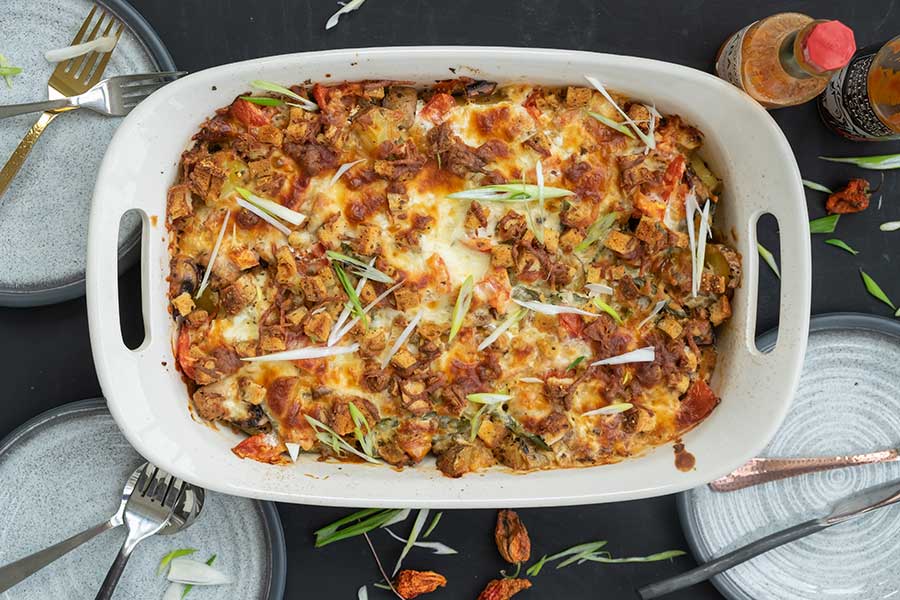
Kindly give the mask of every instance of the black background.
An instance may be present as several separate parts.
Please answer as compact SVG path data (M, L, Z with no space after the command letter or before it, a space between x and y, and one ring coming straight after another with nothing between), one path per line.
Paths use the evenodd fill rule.
M710 70L717 48L728 35L752 21L775 12L795 10L821 18L838 18L854 29L860 47L900 34L900 12L894 0L837 1L631 0L625 2L542 0L369 0L359 11L344 17L336 30L324 31L324 22L338 6L329 0L308 1L270 0L131 0L161 36L180 68L192 71L229 62L282 53L350 47L443 44L554 47L643 56ZM0 358L4 382L0 437L39 413L56 405L101 395L91 358L84 298L52 307L0 310ZM813 236L813 314L849 310L890 315L888 308L866 294L857 271L862 265L894 299L900 301L900 279L897 268L900 233L880 233L878 223L900 219L900 186L895 172L886 174L881 211L874 204L863 214L843 218L834 236ZM520 511L532 535L535 557L585 541L605 538L613 555L644 554L687 546L678 522L673 496L648 500L604 505ZM362 539L346 541L316 551L312 546L311 530L344 514L346 510L279 505L288 547L287 598L354 598L358 586L378 579L375 568ZM448 576L449 587L428 597L472 599L503 565L491 541L495 511L447 511L433 537L459 549L459 556L433 557L415 550L405 564L412 568L433 568ZM522 598L611 599L635 598L632 588L688 569L694 562L686 556L670 562L641 565L588 565L561 570L545 569ZM861 144L841 140L822 127L813 104L773 112L791 142L804 177L835 187L853 176L866 176L876 186L881 175L819 161L816 156L900 152L899 143ZM141 334L137 268L133 268L120 279L120 295L126 341L135 343ZM760 280L759 332L777 325L778 288L776 278L765 269ZM704 584L670 597L674 600L701 600L721 598L711 585ZM386 563L392 564L401 546L380 533L373 537ZM839 237L862 252L856 257L823 243L825 237ZM807 192L810 217L823 216L823 194ZM766 246L777 252L776 228L768 227L761 235ZM388 593L369 587L370 598L388 598Z

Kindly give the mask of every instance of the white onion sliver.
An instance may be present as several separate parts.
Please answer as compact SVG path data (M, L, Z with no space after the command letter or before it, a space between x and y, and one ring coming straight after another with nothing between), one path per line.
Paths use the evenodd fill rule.
M381 363L381 368L383 369L387 366L391 359L410 335L424 314L424 310L420 310L412 319L393 345Z
M351 0L345 4L329 18L325 25L325 29L328 30L334 27L338 24L339 20L342 15L359 9L366 0Z
M557 305L534 301L521 301L513 299L514 302L523 307L538 313L550 315L569 314L577 314L585 316L595 317L600 315L574 307L563 305Z
M278 203L259 196L243 188L236 188L241 196L247 201L270 214L296 226L302 224L306 219L306 215L293 210Z
M51 63L57 63L84 55L93 52L105 53L110 52L115 48L117 41L116 36L104 36L91 41L62 48L47 51L44 55L46 60Z
M593 297L604 294L612 294L614 290L610 286L602 284L594 283L585 284L585 288L589 291L589 296Z
M364 585L359 588L358 593L358 600L368 600L368 596L367 587Z
M161 600L181 600L183 594L185 589L185 584L172 582L168 585L164 594Z
M237 198L236 200L237 204L259 217L281 232L286 236L290 236L291 230L281 223L264 211L251 203L246 201L242 198Z
M665 307L669 300L660 300L655 306L652 312L639 324L637 329L639 330L661 311Z
M692 296L696 297L699 287L699 283L696 279L696 231L694 225L694 213L698 211L696 197L692 189L687 195L685 199L685 220L689 238L689 247L692 263Z
M440 542L422 542L416 541L412 546L432 550L435 555L449 555L458 554L458 551ZM396 540L403 543L407 543L408 541L385 527L387 533Z
M219 585L231 583L232 579L217 569L203 562L188 558L183 557L179 557L171 560L167 579L172 582L195 585Z
M592 76L585 75L585 79L590 83L603 95L605 99L609 101L631 127L634 132L649 149L655 148L655 138L644 133L632 119L627 114L613 99L601 82Z
M296 462L299 455L300 446L298 443L288 442L284 442L287 449L292 462Z
M591 363L591 366L610 365L614 365L644 362L653 362L655 358L655 347L649 346L615 356L604 359Z
M242 358L243 361L252 362L268 362L286 360L302 360L326 357L351 353L359 349L359 343L355 343L349 346L315 347L306 347L289 350L266 355Z
M345 163L340 166L335 173L329 183L329 187L333 186L340 178L354 166L358 164L366 161L366 159L359 159L349 163Z
M610 405L582 413L581 416L604 415L608 415L615 414L627 411L634 406L630 403L616 403Z
M696 240L697 246L696 250L697 258L694 264L696 271L695 281L697 286L697 292L694 293L694 297L699 290L699 286L702 281L702 275L705 263L705 256L707 240L707 235L709 232L709 222L710 200L707 201L700 215L701 221L699 232Z
M543 384L544 382L542 379L534 377L523 377L518 379L518 381L524 383Z
M891 232L895 231L900 230L900 221L895 221L889 222L882 223L879 227L880 230L886 232Z
M205 290L207 285L224 236L231 212L229 209L226 214L219 232L218 236L214 245L203 277L195 295L195 297L200 297Z

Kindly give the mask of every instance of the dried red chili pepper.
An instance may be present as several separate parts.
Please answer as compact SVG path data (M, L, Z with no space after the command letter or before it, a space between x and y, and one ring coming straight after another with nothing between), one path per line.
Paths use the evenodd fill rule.
M446 587L446 578L438 573L431 571L402 570L398 574L394 582L394 586L397 592L404 598L409 600L418 596L435 591L439 587Z
M851 179L844 188L835 192L829 196L826 202L826 209L829 214L846 214L859 212L866 209L869 205L871 193L868 181L863 179Z
M531 587L531 582L526 579L499 579L490 581L486 587L478 597L478 600L507 600L519 592Z
M495 530L495 541L501 555L507 562L515 564L529 561L531 548L528 532L517 514L511 510L501 510L498 514Z

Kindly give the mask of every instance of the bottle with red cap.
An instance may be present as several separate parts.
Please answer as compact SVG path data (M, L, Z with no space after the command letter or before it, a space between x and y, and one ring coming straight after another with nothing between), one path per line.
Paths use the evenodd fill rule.
M817 20L801 13L780 13L755 22L737 32L723 44L716 58L716 72L720 77L742 89L766 108L776 108L801 104L813 99L824 91L830 79L848 63L857 49L852 30L839 21Z

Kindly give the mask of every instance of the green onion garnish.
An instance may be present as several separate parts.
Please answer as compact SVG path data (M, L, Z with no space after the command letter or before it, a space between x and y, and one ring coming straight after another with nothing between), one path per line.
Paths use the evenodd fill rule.
M315 111L319 108L317 104L285 87L270 81L260 80L255 80L250 83L251 86L257 89L279 94L289 97L299 103L298 107L310 111ZM293 104L287 103L293 106L298 106Z
M500 404L512 399L511 395L495 393L473 393L466 396L467 400L477 403L489 405L494 404Z
M431 523L424 533L422 537L427 538L434 530L436 528L442 517L443 512L438 512L434 517Z
M163 556L159 564L157 571L157 575L161 575L170 562L175 558L190 555L196 552L198 549L190 548L180 548L172 551Z
M860 268L860 272L866 288L869 294L891 307L892 309L897 310L897 308L887 295L873 279L864 271Z
M392 523L405 512L410 513L401 509L384 509L370 508L359 511L332 523L314 532L316 538L314 547L319 548L335 542L357 536Z
M473 442L477 436L478 432L480 429L484 414L490 405L485 403L477 410L470 421L469 441Z
M8 64L5 57L0 53L0 77L3 77L8 88L12 88L12 77L21 73L22 69Z
M805 187L812 190L829 194L833 194L833 191L827 187L823 185L809 180L803 179L802 182Z
M613 308L605 302L599 297L594 297L593 302L595 306L610 316L619 324L623 324L623 320L614 308Z
M354 425L354 434L361 447L366 454L370 456L375 456L374 445L371 435L371 429L366 418L353 402L348 402L348 410ZM362 432L365 428L365 433Z
M382 464L380 460L376 458L358 450L332 429L320 421L308 415L304 415L305 419L313 428L319 441L331 447L335 454L340 454L341 450L345 450L359 457L368 462L375 464Z
M900 168L900 154L890 154L888 155L881 155L854 157L826 157L820 156L819 158L826 161L852 164L862 168L873 170L886 170Z
M825 243L842 249L851 254L857 255L859 252L851 247L840 239L829 239L824 241Z
M518 183L504 184L490 185L461 191L449 194L447 198L507 202L528 202L537 200L539 196L539 186L531 184ZM542 186L543 192L543 198L556 198L574 195L574 192L565 189L548 186Z
M332 261L332 266L338 279L345 291L353 308L353 311L360 320L363 325L364 329L368 329L368 318L364 310L359 297L354 287L351 283L346 273L339 263Z
M280 106L284 104L284 101L280 99L262 96L241 96L240 99L244 100L251 103L264 106Z
M402 550L391 576L396 576L399 571L403 561L409 552L415 544L429 514L429 509L420 509L415 520L410 533Z
M522 308L510 314L487 338L481 342L477 348L478 351L483 350L494 342L509 328L520 320L527 313L527 309Z
M880 231L889 232L897 231L900 227L900 221L895 221L891 222L887 222L883 223L879 226Z
M581 558L578 562L586 561L610 564L629 563L641 563L661 561L681 556L687 554L683 551L677 550L671 550L645 556L618 558L612 558L608 552L603 552L594 554L590 554Z
M305 220L307 216L271 200L261 197L242 187L235 186L235 190L248 202L254 205L268 213L294 225L301 225Z
M584 239L575 248L575 252L583 252L596 242L603 242L610 231L620 216L620 212L611 212L602 216L590 226Z
M582 355L576 358L567 366L566 371L573 370L575 370L580 363L587 357L583 355Z
M531 577L537 576L545 564L568 556L579 555L583 553L592 553L607 545L607 541L596 541L577 545L549 556L545 555L537 562L526 570L526 574Z
M183 599L192 589L194 587L193 584L186 584L182 592L181 598ZM217 555L213 553L208 560L207 558L206 564L210 566L216 561Z
M452 342L462 326L464 319L470 307L473 296L474 288L474 280L472 274L466 277L460 288L453 310L448 342Z
M544 556L527 570L526 574L532 577L536 577L546 563L563 558L567 559L557 565L557 570L573 564L581 564L585 562L594 562L611 564L622 563L637 563L661 561L684 555L685 552L678 550L670 550L645 556L618 558L613 558L608 552L599 550L607 545L607 541L598 541L578 545L550 556Z
M338 261L352 266L351 272L360 277L364 277L371 280L389 284L394 283L394 280L386 274L363 261L334 251L326 251L326 256L333 261Z
M631 127L633 131L649 149L655 149L655 138L652 134L652 129L650 134L645 134L638 126L618 104L614 100L600 81L593 77L585 75L586 80L593 85L616 110L623 118L627 124Z
M814 234L829 233L834 232L840 216L840 214L834 214L836 215L831 215L812 220L809 223L810 233Z
M635 139L635 136L632 132L625 124L617 122L599 113L590 111L586 111L589 116L604 124L605 125L630 138Z
M780 279L781 278L780 271L773 254L761 244L757 242L757 248L759 254L772 270L776 275Z

